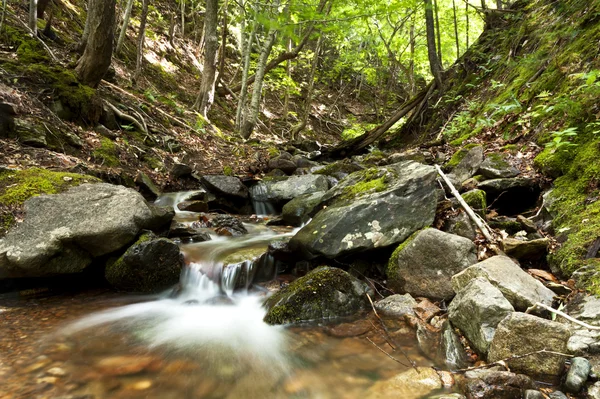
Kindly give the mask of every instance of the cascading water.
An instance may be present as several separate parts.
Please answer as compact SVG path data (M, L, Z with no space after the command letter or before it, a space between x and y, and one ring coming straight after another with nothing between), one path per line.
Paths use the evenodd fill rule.
M254 210L256 215L261 216L273 215L277 213L273 204L269 201L267 187L263 182L259 182L251 187L250 188L250 194Z

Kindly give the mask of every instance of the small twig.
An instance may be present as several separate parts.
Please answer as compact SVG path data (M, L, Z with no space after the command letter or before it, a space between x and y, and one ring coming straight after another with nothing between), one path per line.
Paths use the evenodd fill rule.
M510 362L512 360L516 360L534 355L541 354L548 354L570 358L574 355L542 349L537 351L527 353L519 355L513 355L507 358L502 359L491 363L480 366L461 369L454 371L457 373L462 373L473 370L484 369L496 366L504 367L508 369L507 362Z
M386 351L380 347L374 342L369 338L367 337L366 339L379 350L382 352L391 359L396 362L406 367L408 367L411 365L407 364L403 363L403 362L396 358ZM415 367L414 364L413 367Z
M434 165L438 173L449 188L451 192L458 201L465 211L470 218L482 232L487 241L492 244L494 243L494 240L488 229L481 220L474 212L471 208L465 201L438 165Z
M527 309L526 313L530 313L534 308L539 307L548 310L548 311L564 318L569 321L579 325L590 330L600 330L600 326L594 326L587 323L581 321L561 311L539 302L536 302L533 306Z
M10 15L24 27L34 39L38 40L51 57L54 62L59 63L59 61L48 46L47 46L45 42L32 31L27 24L22 21L15 15L11 12L7 10L6 12Z

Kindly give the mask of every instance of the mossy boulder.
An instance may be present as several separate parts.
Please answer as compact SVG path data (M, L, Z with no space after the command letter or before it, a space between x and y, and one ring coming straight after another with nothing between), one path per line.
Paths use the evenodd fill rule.
M477 173L485 177L490 179L499 178L505 178L516 177L520 172L518 169L511 165L507 159L503 154L497 153L492 153L487 155L485 159L479 168Z
M323 175L330 176L338 180L340 180L344 178L350 174L364 169L365 168L357 163L347 160L341 160L326 165L318 169L313 172L315 174L319 174Z
M484 217L486 211L487 205L487 197L485 191L477 189L475 189L462 194L461 196L469 206L473 209L473 211L477 213L481 216Z
M266 300L265 305L269 310L264 319L268 324L286 324L334 318L354 315L368 307L369 303L366 295L369 291L368 286L343 270L331 267L323 266L312 271L305 276L298 279Z
M455 185L459 185L464 181L473 176L479 168L484 160L483 146L474 144L468 144L456 152L449 161L445 164L444 168L449 174L449 178Z
M302 195L293 199L284 205L282 211L282 217L285 222L293 226L299 226L308 221L325 194L326 193L321 191Z
M105 278L114 288L124 291L149 293L163 290L177 283L184 264L183 256L175 243L165 238L159 238L151 233L144 233L139 238L120 258L109 261L105 270Z
M290 241L290 247L308 258L319 256L334 258L350 254L399 244L416 231L430 225L433 221L437 204L437 192L436 173L434 168L411 161L407 161L380 168L371 168L351 174L326 193L318 207L326 206L315 215L310 223L303 227Z

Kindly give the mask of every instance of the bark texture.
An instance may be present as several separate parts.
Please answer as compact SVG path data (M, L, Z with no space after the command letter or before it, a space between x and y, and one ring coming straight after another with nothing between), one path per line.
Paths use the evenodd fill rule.
M198 98L199 107L198 108L200 114L206 118L209 110L214 100L214 94L216 78L218 43L217 27L218 15L218 0L206 0L206 10L204 24L205 51L204 55L202 79L200 91Z
M130 18L134 0L128 0L124 14L121 28L119 37L117 43L115 52L118 54L122 47L126 34L129 23Z
M438 56L436 47L434 15L433 9L432 0L424 0L425 6L426 35L427 39L427 49L431 72L439 89L442 87L442 68L440 60Z
M147 24L148 6L149 0L143 0L142 7L142 13L140 19L140 25L137 42L136 66L135 77L134 79L137 80L141 74L142 70L143 56L144 50L145 34L146 22Z
M100 82L111 64L113 50L116 0L92 0L90 2L86 24L89 34L85 43L85 49L76 67L76 72L81 82L95 88Z

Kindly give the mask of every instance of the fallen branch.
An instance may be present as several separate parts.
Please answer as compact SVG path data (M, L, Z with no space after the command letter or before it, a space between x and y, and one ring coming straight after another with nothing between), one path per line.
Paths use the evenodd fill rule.
M143 124L135 118L121 111L116 107L109 102L105 101L106 104L120 119L125 120L130 122L144 134L148 134L148 132L145 128Z
M510 370L507 364L508 361L515 360L539 354L548 354L570 358L574 356L571 354L567 354L559 352L551 351L544 349L536 351L527 353L519 355L513 355L509 357L490 363L480 366L461 369L454 371L457 373L464 373L469 371L488 368L498 366L506 368L508 370Z
M594 326L587 323L581 321L559 310L553 308L547 305L537 302L534 305L527 309L526 313L530 313L534 308L539 307L547 310L550 312L562 317L571 322L579 325L590 330L596 330L596 331L600 330L600 326Z
M409 367L409 365L403 362L396 358L386 351L379 346L369 338L367 337L366 339L379 350L382 352L391 359L396 362L406 367ZM414 364L413 367L415 367Z
M471 208L465 201L448 178L443 172L439 166L440 165L435 165L436 170L446 184L449 188L451 192L458 201L465 211L469 217L476 225L481 231L484 236L489 243L494 244L495 242L488 228L484 223L474 212Z

